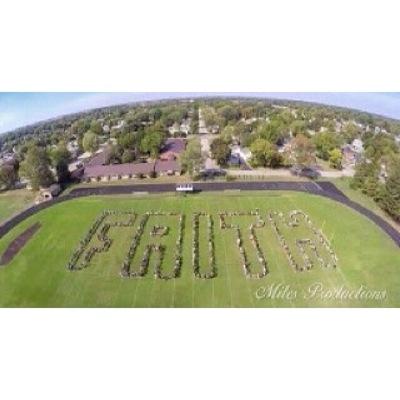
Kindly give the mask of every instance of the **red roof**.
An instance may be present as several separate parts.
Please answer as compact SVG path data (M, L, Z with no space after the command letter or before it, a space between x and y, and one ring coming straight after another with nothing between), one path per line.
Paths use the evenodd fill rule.
M181 170L179 163L175 161L156 161L156 163L153 162L149 163L139 163L135 164L131 163L123 164L101 165L89 166L91 165L85 167L84 176L86 178L98 178L110 176L119 176L136 175L141 174L148 175L154 171L157 173L164 172L180 172Z
M116 176L144 174L149 174L154 171L155 163L140 163L136 164L130 163L128 164L118 164L106 165L86 166L85 169L84 176L87 178L95 178L107 176Z
M103 151L94 155L86 164L88 166L97 166L104 165L106 164L107 152L106 150Z
M168 138L165 142L164 146L163 147L160 152L160 154L171 152L170 153L180 154L186 149L186 144L185 140L177 138Z
M169 171L176 172L180 172L181 170L181 168L178 162L174 160L164 161L157 160L155 166L155 172L159 173L160 172L171 172Z

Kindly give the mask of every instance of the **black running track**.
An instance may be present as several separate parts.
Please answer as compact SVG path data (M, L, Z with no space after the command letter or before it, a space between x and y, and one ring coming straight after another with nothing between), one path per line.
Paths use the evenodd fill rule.
M330 182L263 182L256 181L252 182L199 182L193 184L195 191L213 191L236 190L250 191L255 190L260 191L264 190L275 191L273 190L303 192L326 197L349 207L370 219L392 238L395 243L400 247L400 232L393 227L383 219L368 209L353 201L346 197L335 185ZM94 187L80 188L73 189L69 194L47 202L29 208L12 218L0 226L0 239L21 222L40 211L62 202L82 197L102 195L110 195L131 194L140 192L155 193L175 192L176 184L136 184L134 185L115 185Z

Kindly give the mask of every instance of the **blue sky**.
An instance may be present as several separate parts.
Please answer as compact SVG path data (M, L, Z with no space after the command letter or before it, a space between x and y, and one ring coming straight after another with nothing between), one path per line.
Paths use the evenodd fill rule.
M257 93L240 93L236 92L228 93L161 93L152 92L148 93L0 93L0 134L12 129L49 118L98 107L140 100L151 100L178 97L192 97L209 95L211 96L222 95L270 97L285 99L303 100L354 108L400 119L400 93L313 93L309 92L303 93L286 92L276 93L269 92Z

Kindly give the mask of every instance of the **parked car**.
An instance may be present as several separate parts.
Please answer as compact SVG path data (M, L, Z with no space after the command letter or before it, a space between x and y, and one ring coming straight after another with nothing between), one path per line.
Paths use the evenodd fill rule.
M311 167L301 166L297 165L299 166L293 166L290 170L293 175L298 176L305 177L313 180L319 178L321 174L316 169Z
M216 168L217 169L210 169L202 170L199 175L199 178L203 180L212 180L218 177L222 177L226 176L227 172L225 170Z

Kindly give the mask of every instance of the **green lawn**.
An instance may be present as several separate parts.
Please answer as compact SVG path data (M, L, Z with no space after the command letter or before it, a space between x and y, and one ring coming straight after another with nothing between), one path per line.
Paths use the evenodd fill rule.
M38 221L43 225L10 264L0 269L0 306L81 307L288 307L328 306L379 307L400 306L400 251L393 241L369 220L349 209L330 200L302 193L272 192L201 194L190 197L178 197L174 195L156 195L141 197L128 196L83 198L57 205L39 213L21 224L0 241L0 255L10 242L29 226ZM122 279L119 274L133 236L144 213L151 210L183 213L185 217L183 248L183 262L180 278L165 281L153 279L153 265L157 258L151 255L148 275L143 278ZM315 227L322 229L338 258L338 268L323 268L316 262L310 271L298 272L290 265L283 248L266 216L268 211L287 213L295 209L304 211L311 219ZM268 263L269 274L261 279L246 279L243 272L235 229L221 229L218 212L258 210L267 221L265 226L256 229L261 249ZM110 229L109 235L113 242L108 252L96 254L86 269L71 272L65 269L71 255L94 221L106 209L135 211L137 217L133 226ZM215 258L218 276L214 279L204 280L194 278L192 267L192 214L197 211L210 213L214 221ZM163 270L169 273L173 265L179 224L177 216L150 216L131 266L137 271L146 245L151 242L163 243L167 248ZM356 291L362 286L375 291L387 290L385 300L346 299L340 300L322 299L320 295L306 298L310 287L316 288L323 284L323 295L330 295L326 290L343 288ZM257 220L254 216L226 217L226 223L239 224L243 237L243 241L253 272L259 272L258 260L249 238L248 226ZM305 224L293 228L281 223L279 226L298 262L302 261L296 247L296 239L310 238L312 234ZM208 268L207 223L204 217L200 223L200 266L203 271ZM149 235L153 225L169 226L169 231L166 236L154 238ZM266 295L271 284L276 291L271 299ZM90 244L99 244L96 236Z
M350 186L351 178L345 177L337 179L331 179L330 181L336 185L347 197L356 202L371 210L375 213L380 216L393 226L396 229L400 231L400 224L394 221L389 215L385 213L373 199L364 194L359 190L352 189Z
M33 192L23 189L19 190L15 190L4 192L0 192L0 223L9 218L13 215L21 211L31 205L33 205L34 198L35 196Z

